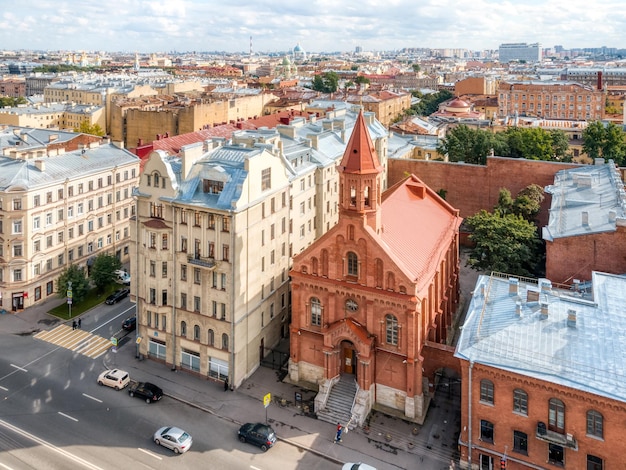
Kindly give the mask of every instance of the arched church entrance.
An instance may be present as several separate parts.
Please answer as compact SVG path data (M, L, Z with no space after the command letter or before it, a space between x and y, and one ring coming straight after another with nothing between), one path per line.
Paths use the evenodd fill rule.
M340 367L341 374L354 375L356 380L357 368L357 358L356 349L354 345L351 341L343 340L339 345L341 356L341 369Z

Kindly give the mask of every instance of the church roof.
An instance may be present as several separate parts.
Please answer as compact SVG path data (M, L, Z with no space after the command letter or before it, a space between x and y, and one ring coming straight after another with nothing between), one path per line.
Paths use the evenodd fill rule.
M358 116L349 141L346 147L343 158L340 165L344 173L358 173L362 174L377 173L382 172L382 167L379 162L373 142L368 131L362 110Z

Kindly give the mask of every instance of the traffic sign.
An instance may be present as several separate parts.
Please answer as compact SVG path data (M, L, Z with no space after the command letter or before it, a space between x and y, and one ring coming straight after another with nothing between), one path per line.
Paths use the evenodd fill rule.
M266 408L270 405L271 401L271 393L267 393L263 398L264 407Z
M136 342L136 344L140 344L142 339L141 337L137 337Z
M72 298L69 298L68 296L67 303L68 305L72 305Z
M118 339L115 337L111 337L111 342L114 347L118 346Z

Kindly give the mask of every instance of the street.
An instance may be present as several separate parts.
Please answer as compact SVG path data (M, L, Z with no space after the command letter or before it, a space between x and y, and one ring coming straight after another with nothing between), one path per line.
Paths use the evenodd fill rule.
M105 369L105 362L115 363L115 354L110 351L94 359L80 352L29 336L0 334L4 353L0 363L0 467L14 469L64 469L71 468L105 469L137 467L160 469L173 468L207 468L207 461L210 468L249 469L281 468L286 469L325 469L336 467L323 458L280 441L265 454L257 447L237 441L238 425L212 414L200 412L195 408L166 396L159 403L151 404L129 396L127 389L119 391L96 384L97 375ZM122 322L134 308L127 300L111 306L101 305L82 322L82 329L107 338L119 332ZM180 456L154 443L152 437L156 429L165 425L175 425L192 434L194 441L190 451ZM132 340L123 342L119 347L134 348L134 333L130 333Z

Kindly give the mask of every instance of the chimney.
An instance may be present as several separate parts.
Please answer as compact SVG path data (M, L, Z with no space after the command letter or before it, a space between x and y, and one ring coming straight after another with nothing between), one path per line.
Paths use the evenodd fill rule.
M541 318L543 319L547 319L549 310L548 305L550 305L546 302L540 302L540 308Z
M609 218L609 222L611 223L615 223L616 221L616 211L614 210L610 210L608 214Z
M35 167L41 172L45 172L45 161L43 160L35 160L34 163L35 163Z
M541 288L541 293L542 293L546 294L550 292L551 288L552 288L551 281L547 279L540 279L539 282L539 284Z
M568 309L567 314L567 325L570 327L576 327L576 317L577 313L576 310L572 309Z
M509 278L509 295L514 296L518 295L519 281L519 279L515 278Z
M586 227L589 226L589 215L588 211L582 211L582 225Z
M516 304L516 314L519 318L521 316L522 310L522 303L519 301L517 301Z
M603 75L602 71L598 71L597 78L597 88L600 92L602 90L603 84Z

